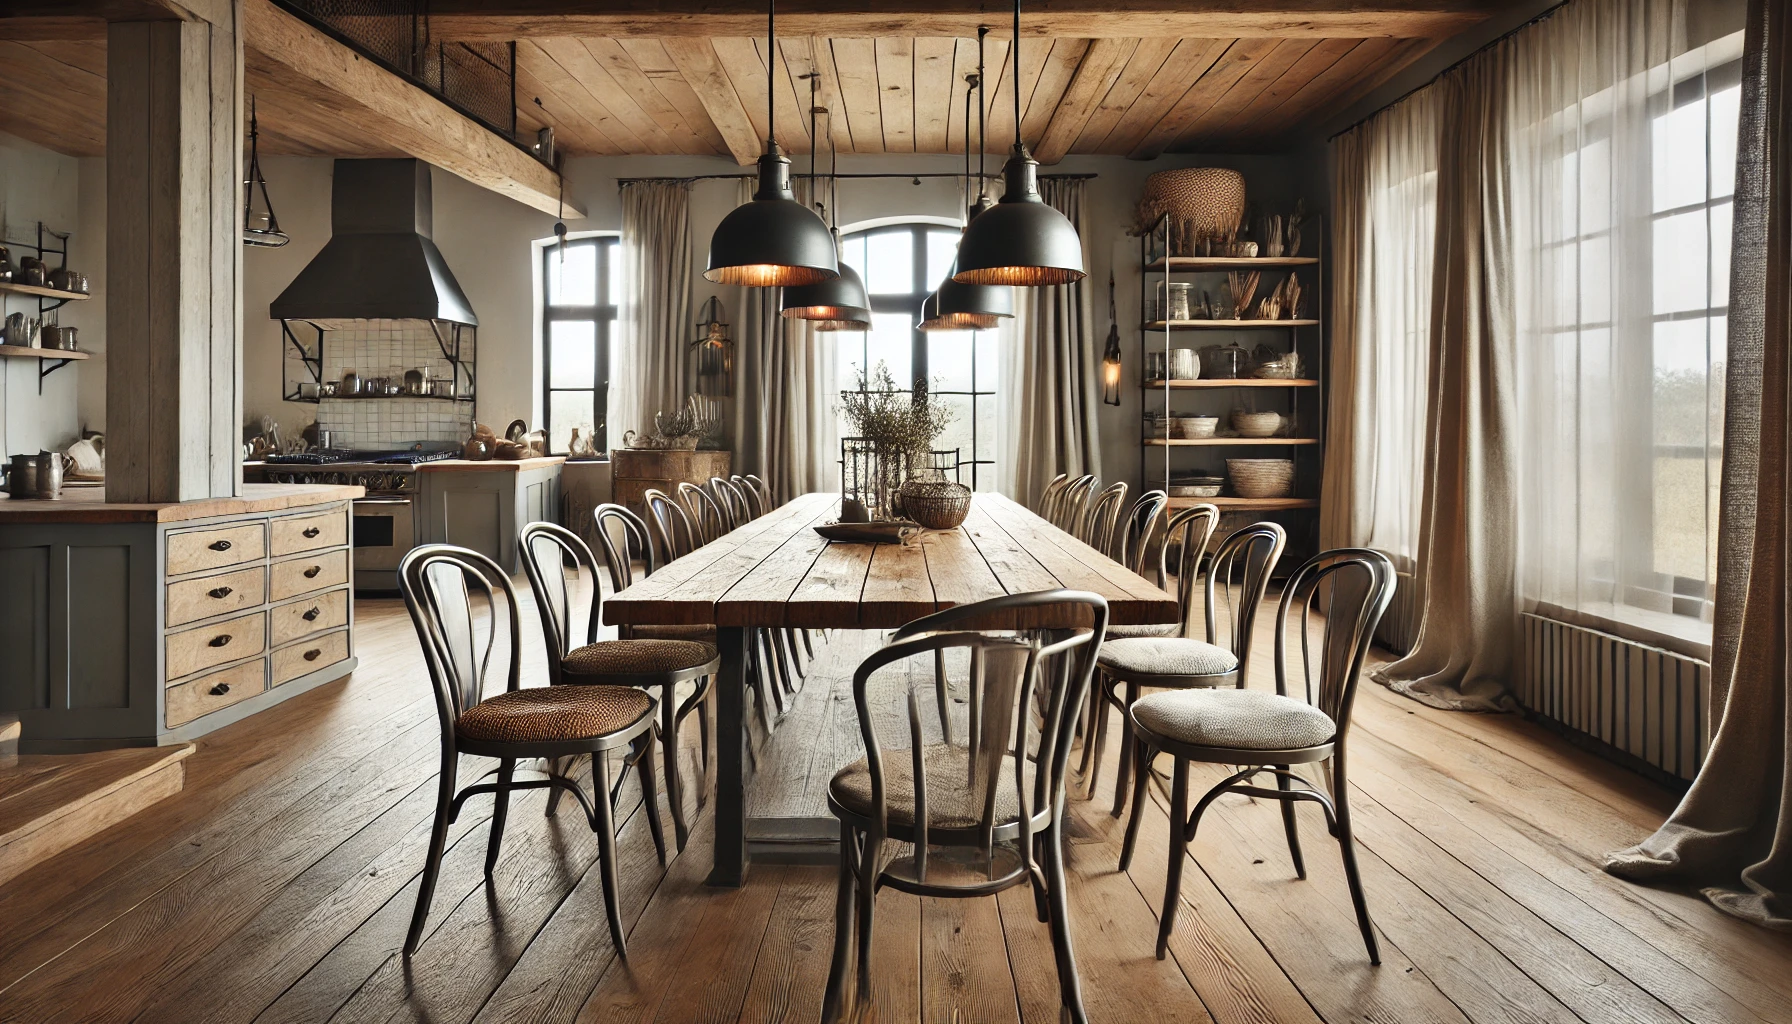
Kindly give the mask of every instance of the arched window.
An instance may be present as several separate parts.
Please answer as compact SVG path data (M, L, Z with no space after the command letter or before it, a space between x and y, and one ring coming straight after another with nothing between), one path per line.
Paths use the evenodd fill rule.
M610 373L610 351L620 309L621 277L618 236L604 235L579 238L541 248L543 292L542 319L542 416L551 453L566 453L572 428L577 427L590 436L597 451L607 451L614 439L607 434L607 391Z
M976 490L993 490L996 486L997 331L922 332L915 327L921 302L944 277L954 258L960 231L955 227L926 223L900 223L847 233L842 240L842 258L862 275L870 298L874 326L867 332L835 332L840 389L856 390L861 371L873 371L881 360L899 385L923 380L933 397L953 411L951 424L935 444L935 449L959 451L961 481ZM841 423L841 437L852 434L851 426Z

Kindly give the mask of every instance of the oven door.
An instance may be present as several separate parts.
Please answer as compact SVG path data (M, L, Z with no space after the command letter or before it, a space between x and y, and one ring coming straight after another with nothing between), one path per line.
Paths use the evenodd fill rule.
M414 545L413 506L410 498L396 496L380 496L353 500L353 544L354 586L357 591L394 591L398 589L397 569L402 558Z

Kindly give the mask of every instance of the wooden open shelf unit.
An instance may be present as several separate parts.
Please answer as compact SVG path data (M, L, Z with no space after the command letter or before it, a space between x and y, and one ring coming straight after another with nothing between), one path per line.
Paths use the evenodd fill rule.
M1321 322L1314 319L1196 319L1192 320L1161 320L1147 321L1141 325L1144 330L1158 332L1173 329L1198 329L1221 330L1281 328L1316 326Z
M1218 436L1206 438L1144 438L1144 444L1154 447L1261 445L1313 445L1321 443L1318 438L1287 438L1275 437L1263 438L1223 437Z
M1313 379L1251 378L1224 379L1199 379L1149 380L1143 385L1149 389L1158 390L1168 386L1173 389L1263 388L1318 387L1320 382Z
M1221 271L1292 267L1315 265L1319 263L1318 257L1240 257L1161 256L1145 262L1144 268L1148 271Z
M1169 509L1182 509L1201 504L1212 504L1223 510L1258 510L1262 511L1308 509L1319 507L1319 500L1309 498L1250 498L1220 496L1216 497L1169 497Z

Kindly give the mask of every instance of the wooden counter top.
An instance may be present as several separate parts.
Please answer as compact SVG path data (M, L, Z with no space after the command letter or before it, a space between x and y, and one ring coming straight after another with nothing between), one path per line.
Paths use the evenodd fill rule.
M495 459L478 461L459 459L434 461L418 464L417 469L421 472L458 471L469 472L489 472L504 471L515 472L538 469L566 462L565 456L549 456L516 460Z
M111 503L91 499L65 486L63 499L0 499L0 524L71 523L112 524L174 522L233 515L275 511L361 497L365 489L359 486L304 484L244 484L241 497L202 499L177 503Z

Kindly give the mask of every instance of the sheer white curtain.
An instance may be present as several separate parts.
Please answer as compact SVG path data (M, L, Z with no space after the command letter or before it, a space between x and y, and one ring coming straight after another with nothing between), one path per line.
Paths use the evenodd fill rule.
M1436 233L1440 90L1426 89L1393 106L1338 140L1333 233L1340 268L1335 283L1331 372L1334 384L1323 499L1326 546L1369 546L1385 552L1404 569L1410 569L1418 549L1424 457L1431 312L1432 259Z
M620 445L624 430L650 431L655 413L678 411L691 391L687 346L692 328L692 247L689 213L691 182L686 179L641 179L620 183L622 213L621 252L623 289L618 328L613 334L610 357L608 436L612 445Z
M1513 154L1511 201L1519 380L1519 583L1522 606L1659 641L1668 636L1708 642L1720 463L1730 215L1737 123L1740 34L1693 48L1686 41L1687 0L1579 0L1510 40L1509 133Z

